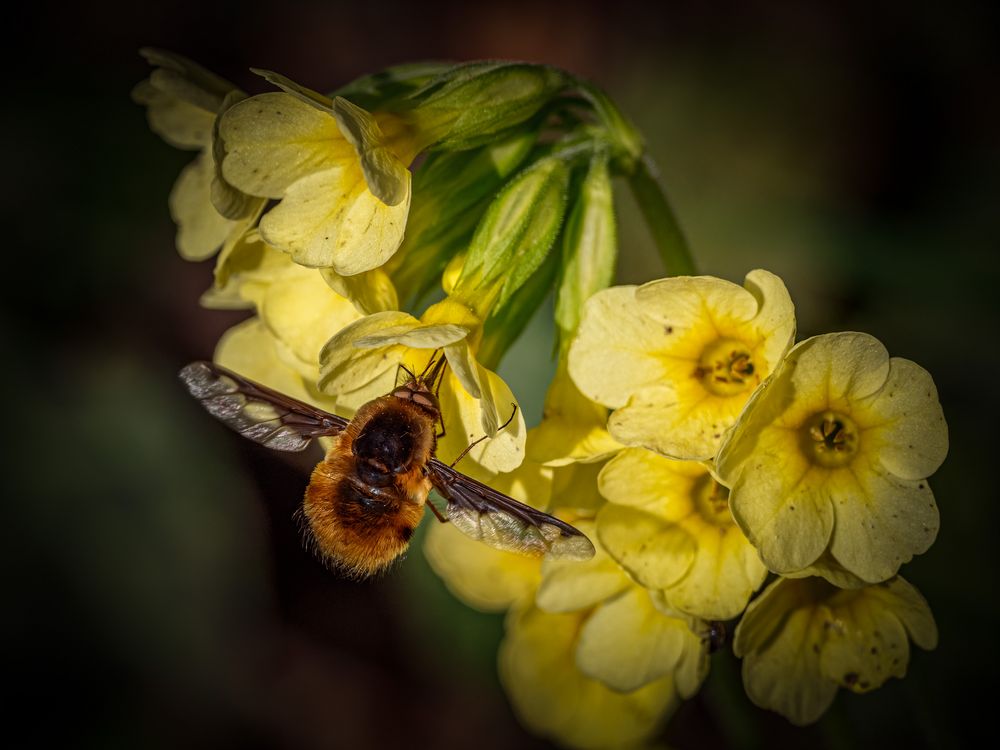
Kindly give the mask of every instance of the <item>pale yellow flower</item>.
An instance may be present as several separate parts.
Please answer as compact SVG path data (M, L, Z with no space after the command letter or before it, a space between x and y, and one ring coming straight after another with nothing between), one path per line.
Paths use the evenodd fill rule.
M180 149L201 151L200 155L182 170L171 191L168 202L171 215L178 228L176 243L179 254L187 260L198 261L212 256L224 244L231 246L257 221L264 202L241 194L220 177L215 159L213 134L218 116L246 96L237 87L182 56L158 50L144 49L141 54L156 68L148 79L137 85L133 92L133 100L147 107L149 127L170 144Z
M912 361L890 357L880 342L865 333L838 333L815 337L796 345L774 375L755 396L722 447L717 460L717 475L731 488L730 505L736 520L772 571L791 574L815 572L842 586L886 580L914 555L925 551L935 539L939 523L938 510L926 479L942 463L948 447L947 428L931 376Z
M218 363L260 383L343 416L344 408L335 395L322 394L317 385L320 374L319 355L327 340L346 326L361 318L354 305L329 287L318 271L297 265L288 256L259 243L240 241L232 253L221 257L215 277L223 283L202 298L207 305L223 307L251 306L256 308L257 316L230 329L219 342L215 358Z
M774 581L748 608L736 630L733 644L736 655L743 658L743 679L749 697L755 704L778 712L797 725L815 722L830 705L839 686L861 694L881 686L890 677L904 677L909 659L909 639L925 650L936 648L937 629L927 603L912 585L898 577L880 584L852 590L841 590L818 578Z
M297 263L313 267L331 267L336 274L349 276L379 267L391 257L402 241L410 200L411 175L407 167L422 146L414 132L396 115L369 113L341 97L327 98L273 74L264 75L286 91L254 96L231 108L221 120L219 132L225 148L222 170L226 180L250 195L282 200L260 220L260 235L267 244L290 254Z
M714 277L674 277L635 287L616 287L599 292L588 299L581 324L569 354L569 372L583 395L613 409L608 425L611 436L625 445L648 448L675 459L707 459L714 456L726 430L731 427L756 386L773 371L792 342L795 328L793 305L780 278L760 269L747 274L744 288Z
M576 663L577 637L587 613L552 614L533 607L511 610L507 620L507 631L499 653L500 678L521 723L532 731L572 748L592 749L634 746L651 737L666 721L680 702L673 676L662 677L632 691L619 692L581 672Z
M740 615L755 590L762 584L767 572L756 551L736 525L728 506L728 491L712 478L707 468L699 463L672 460L643 449L627 449L613 458L602 470L599 480L600 491L609 501L597 516L597 535L609 554L638 582L649 589L660 590L666 603L675 610L708 620L727 620Z
M401 364L418 374L424 367L435 349L443 349L449 365L442 379L439 396L446 434L438 443L438 455L447 460L455 457L471 443L486 435L491 438L473 447L467 457L491 472L508 472L518 467L524 458L526 427L512 391L500 377L477 362L474 353L482 322L466 307L449 298L427 309L420 320L404 312L387 311L367 316L346 327L329 340L321 355L322 371L320 386L327 393L336 394L339 402L352 409L393 389ZM498 429L513 413L514 419L502 430Z

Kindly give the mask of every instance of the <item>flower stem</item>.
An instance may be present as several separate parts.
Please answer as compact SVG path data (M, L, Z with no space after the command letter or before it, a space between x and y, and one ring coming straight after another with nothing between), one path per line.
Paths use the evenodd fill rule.
M629 183L634 196L651 232L658 251L670 275L691 275L695 273L695 267L686 240L663 190L658 180L656 166L647 154L636 164L634 172L629 176Z

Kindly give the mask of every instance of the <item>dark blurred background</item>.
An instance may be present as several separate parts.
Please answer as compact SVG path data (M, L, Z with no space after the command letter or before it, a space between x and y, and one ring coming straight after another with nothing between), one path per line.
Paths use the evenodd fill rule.
M739 281L749 268L765 267L783 276L797 305L800 337L831 330L865 330L933 372L950 426L950 457L932 481L943 518L937 545L902 571L931 601L942 635L936 652L913 652L908 676L864 697L841 694L824 720L804 730L748 705L733 658L717 654L707 687L675 715L663 738L671 747L855 747L906 742L913 748L964 745L990 716L977 707L996 678L998 625L996 447L998 391L998 44L996 4L743 2L700 5L616 3L248 2L186 2L83 5L14 10L5 31L4 202L7 261L0 319L6 404L3 510L5 736L34 747L59 738L72 746L173 747L543 747L518 727L497 682L494 663L502 622L457 604L428 570L418 546L384 579L362 583L338 580L303 551L292 516L311 467L244 443L210 419L181 390L174 374L187 360L209 357L219 334L241 316L199 309L197 299L210 282L211 263L191 265L177 257L165 197L189 154L172 150L151 133L128 91L149 72L136 49L149 44L186 54L252 92L264 89L248 67L268 67L324 91L389 64L420 59L518 58L560 65L602 84L645 132L702 271ZM535 421L549 374L550 324L541 317L512 351L502 371ZM643 281L663 275L635 208L621 200L622 281Z

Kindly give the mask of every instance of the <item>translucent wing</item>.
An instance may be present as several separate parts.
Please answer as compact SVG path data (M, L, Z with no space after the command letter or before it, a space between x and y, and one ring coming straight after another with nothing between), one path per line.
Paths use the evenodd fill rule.
M427 467L428 475L437 491L447 500L447 517L462 533L496 548L532 555L548 555L554 558L584 560L592 558L596 551L589 539L574 527L554 517L517 501L475 480L460 473L436 459L431 459Z
M314 438L339 434L347 425L348 420L287 396L236 374L210 362L198 361L185 366L179 373L180 378L194 397L214 416L245 437L272 449L287 451L302 451Z

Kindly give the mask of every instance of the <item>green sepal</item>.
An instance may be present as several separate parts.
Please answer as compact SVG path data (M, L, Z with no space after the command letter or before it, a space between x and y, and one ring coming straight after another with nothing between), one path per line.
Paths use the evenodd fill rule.
M565 74L553 67L521 63L495 62L475 62L455 66L435 78L411 97L414 104L411 114L419 129L431 134L437 149L461 150L475 147L489 141L531 118L559 91L567 86L569 81Z
M454 293L475 307L483 315L494 306L499 309L544 261L558 234L564 216L570 171L563 160L551 155L538 160L508 183L492 202L478 225L469 247L468 254Z
M556 295L555 320L559 331L560 347L564 346L574 333L579 323L584 303L592 294L611 285L614 278L617 255L617 237L612 185L607 152L599 151L592 156L586 176L580 184L562 236L562 264Z

